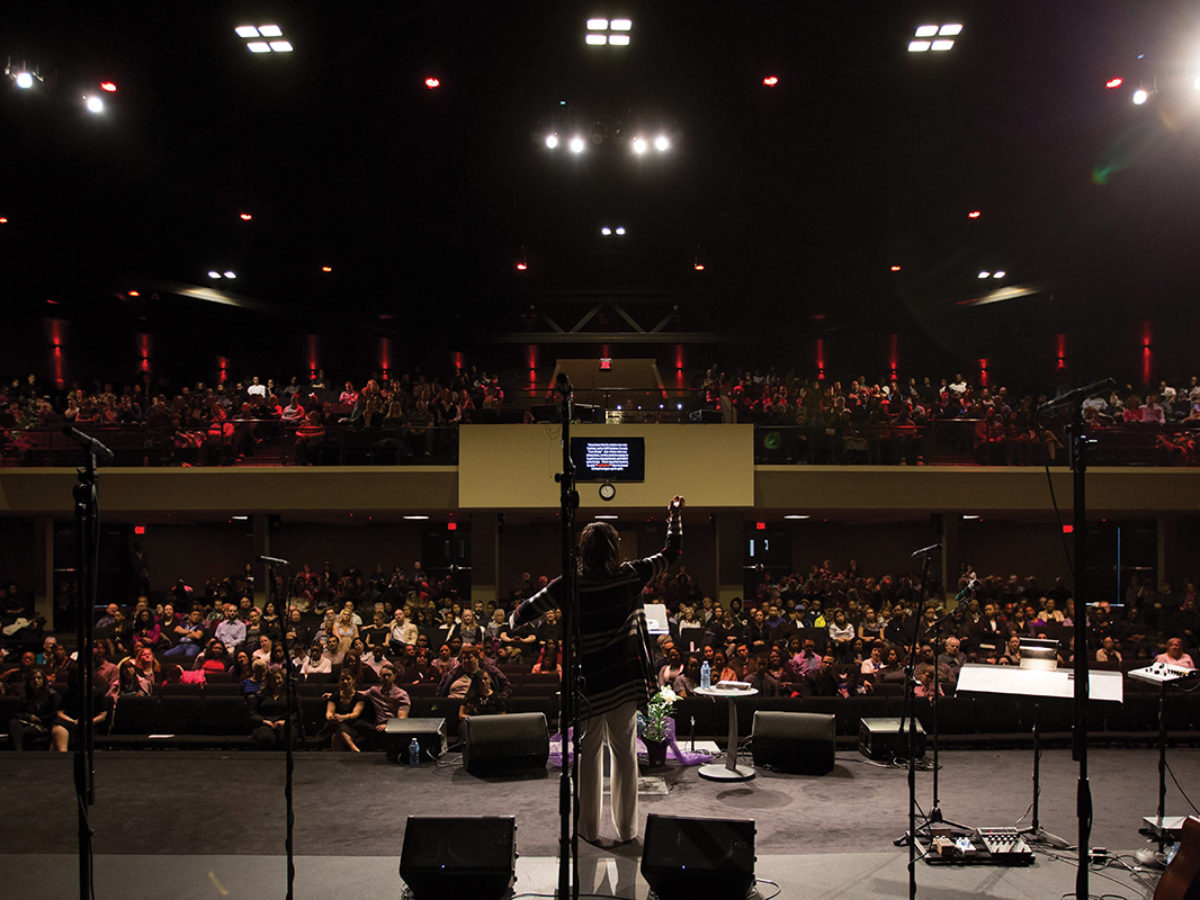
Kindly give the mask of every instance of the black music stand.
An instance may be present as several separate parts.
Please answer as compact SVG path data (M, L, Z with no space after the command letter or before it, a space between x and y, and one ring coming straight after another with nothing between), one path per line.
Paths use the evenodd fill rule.
M1022 697L1068 699L1074 698L1074 680L1072 670L1065 668L1034 668L973 663L964 665L960 671L957 693L983 693ZM1049 844L1060 849L1070 849L1071 843L1042 829L1039 817L1040 771L1040 703L1034 702L1034 757L1032 819L1030 825L1018 830L1033 842ZM1119 672L1092 670L1089 674L1089 699L1095 701L1110 701L1123 702L1123 683Z

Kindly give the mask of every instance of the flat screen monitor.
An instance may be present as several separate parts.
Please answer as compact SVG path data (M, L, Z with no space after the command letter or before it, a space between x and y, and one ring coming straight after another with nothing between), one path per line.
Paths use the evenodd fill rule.
M580 482L597 482L612 481L639 482L644 480L645 458L644 438L597 437L571 438L571 454L576 470L576 480Z

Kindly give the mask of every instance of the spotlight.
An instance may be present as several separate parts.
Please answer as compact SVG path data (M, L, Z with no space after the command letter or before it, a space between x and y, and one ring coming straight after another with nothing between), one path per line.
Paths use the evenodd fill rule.
M585 149L586 143L582 136L576 136L571 138L569 145L570 151L575 154L581 154Z
M528 267L526 262L521 261L516 264L516 269L523 272L527 270Z
M322 272L327 274L333 271L331 266L326 265L321 267Z
M21 89L29 89L33 87L34 79L33 75L27 71L22 71L17 73L14 80L17 87Z
M670 148L670 142L668 137L664 135L658 135L654 141L654 146L657 151L664 152Z
M1143 105L1149 100L1149 93L1144 89L1137 89L1132 96L1132 102L1136 105Z
M772 75L763 78L762 83L765 86L772 87L776 86L779 82L779 77Z
M114 93L117 91L117 85L111 81L105 81L100 83L99 87L105 92Z
M253 216L249 212L244 212L239 214L239 218L243 221L247 222L252 220Z
M423 81L426 87L431 90L438 88L440 85L440 80L435 77L428 77Z
M634 153L640 155L644 154L648 148L648 143L643 137L636 137L632 142L632 148Z
M557 135L552 133L547 135L544 140L547 148L552 150L557 148L559 145L559 139Z
M209 270L207 276L211 279L219 279L222 277L220 272L213 270Z
M894 272L898 272L902 270L900 265L893 265L890 267L890 271Z
M991 277L991 273L986 270L981 270L978 274L978 279L985 279Z
M1119 88L1123 83L1123 79L1120 77L1115 77L1106 81L1105 86L1106 89L1111 90Z
M605 226L601 228L601 234L604 236L609 236L612 234L612 230L609 226Z
M992 279L1003 279L1006 275L1006 270L998 270L992 274Z
M973 219L977 219L981 217L981 210L973 210L968 213L968 218Z
M619 236L624 236L626 233L626 229L622 226L618 226L615 230L615 234Z
M104 112L104 102L99 96L88 96L84 98L86 107L88 111L94 114L98 114Z
M223 274L226 279L236 279L236 273L231 270L226 270Z

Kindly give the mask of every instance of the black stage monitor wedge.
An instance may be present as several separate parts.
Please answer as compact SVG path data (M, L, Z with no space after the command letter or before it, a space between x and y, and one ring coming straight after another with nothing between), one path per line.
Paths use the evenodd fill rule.
M901 720L897 717L872 717L860 719L859 748L861 754L871 759L886 760L894 757L907 758L909 737L908 733L909 721L905 720L903 736L899 734ZM925 756L926 736L919 720L916 720L916 732L913 737L914 757L919 758Z
M754 883L755 853L755 826L754 821L679 817L651 814L647 819L641 867L642 875L660 900L739 900L746 897Z
M486 817L409 817L406 824L399 873L416 900L448 900L460 897L475 900L499 900L509 892L515 880L515 818L510 816Z
M803 774L824 775L832 771L835 764L835 741L836 733L835 716L826 714L758 710L754 714L751 740L754 766L769 766L780 771Z
M463 763L467 772L476 776L545 769L549 751L549 741L546 715L539 712L502 715L470 716L461 723L460 732L464 740Z

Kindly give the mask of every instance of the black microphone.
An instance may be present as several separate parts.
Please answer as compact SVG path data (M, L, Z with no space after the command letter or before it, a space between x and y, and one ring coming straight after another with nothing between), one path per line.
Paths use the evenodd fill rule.
M915 551L911 554L911 558L927 555L941 548L941 544L940 542L922 548Z
M1114 379L1110 377L1070 391L1042 404L1037 407L1037 412L1046 411L1064 405L1072 405L1094 395L1115 389L1116 383Z
M264 555L259 555L258 561L267 563L273 565L281 565L286 566L290 564L288 560Z
M100 459L106 462L111 462L115 459L113 452L97 439L86 434L68 424L63 426L63 433L72 438L82 447Z
M573 393L569 378L565 372L560 372L556 378L556 386L558 390L565 394Z

